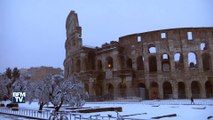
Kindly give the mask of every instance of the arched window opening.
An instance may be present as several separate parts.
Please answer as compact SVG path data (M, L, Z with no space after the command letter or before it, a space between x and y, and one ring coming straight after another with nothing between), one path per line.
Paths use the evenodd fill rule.
M127 59L126 63L127 67L128 68L132 68L132 59L128 58Z
M205 42L202 42L200 45L200 50L203 50L201 51L206 50L207 50L207 47Z
M102 70L102 61L100 60L97 61L97 66L98 70Z
M95 53L91 51L88 53L88 58L87 59L88 61L86 63L88 67L88 70L95 70Z
M203 54L202 55L203 69L205 71L207 71L211 69L211 58L209 54L207 53L205 53Z
M197 67L197 58L195 53L191 52L189 52L188 55L188 63L190 68L194 68Z
M213 97L213 86L210 81L208 81L205 83L206 97L209 98Z
M81 68L81 61L79 60L77 60L76 67L76 72L80 72Z
M200 98L200 85L197 81L193 81L191 84L191 90L193 99L194 98Z
M163 54L162 57L163 60L168 60L169 59L169 55L167 54Z
M153 53L153 54L157 52L156 47L153 45L149 45L148 50L149 53Z
M144 64L142 56L138 56L137 59L137 70L144 70Z
M108 69L112 69L113 67L113 61L112 57L107 57L106 59L107 63L107 67Z
M163 87L164 99L169 99L173 98L172 91L172 87L170 83L168 82L164 82Z
M183 82L179 82L178 85L178 98L181 99L187 98L186 97L185 88L185 84Z
M165 72L171 71L170 70L170 59L168 54L163 54L161 58L162 71Z
M156 82L152 82L150 86L150 99L159 99L159 95L158 84Z
M184 66L183 61L183 55L179 53L175 53L174 58L175 64L175 68L178 70L183 70Z
M157 61L156 56L152 56L154 55L150 56L149 57L149 71L152 72L157 72Z

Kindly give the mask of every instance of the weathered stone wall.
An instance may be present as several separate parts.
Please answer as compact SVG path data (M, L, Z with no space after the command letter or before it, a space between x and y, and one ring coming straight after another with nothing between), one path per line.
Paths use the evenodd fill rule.
M67 26L67 33L71 33L66 37L71 39L67 39L65 45L71 47L66 47L66 52L67 54L64 62L65 72L65 77L74 74L79 76L84 82L86 88L90 95L99 96L110 95L117 99L117 98L138 96L141 97L137 91L143 89L146 93L145 97L150 99L163 98L183 98L198 97L200 98L213 97L213 57L213 27L205 28L181 28L160 30L134 34L124 36L119 38L118 42L114 41L104 44L99 48L91 48L82 46L81 38L77 37L72 37L82 33L78 30L81 26L75 24L73 32L69 32L70 28ZM77 19L75 13L69 13L76 17L67 16L72 18L71 20L75 21ZM79 44L68 44L74 41Z

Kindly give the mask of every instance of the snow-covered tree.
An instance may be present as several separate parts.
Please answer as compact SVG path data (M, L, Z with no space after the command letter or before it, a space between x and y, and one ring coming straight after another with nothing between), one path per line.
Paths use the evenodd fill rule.
M0 92L0 101L5 100L8 98L7 93L8 93L7 90L6 86L9 82L7 78L5 77L7 76L1 75L0 80L0 89L1 87Z
M35 94L35 98L39 100L39 110L41 111L44 105L48 104L50 102L54 105L55 109L55 111L59 111L60 107L64 104L68 104L74 107L81 107L86 102L84 101L88 96L89 95L85 92L84 87L80 80L73 76L65 80L63 75L53 75L45 78L44 80L40 81L39 82L36 86Z
M56 86L55 91L54 91L51 99L50 99L52 104L54 105L55 109L55 111L59 111L60 107L64 104L68 104L73 107L80 107L84 105L85 104L85 100L88 96L88 93L85 91L84 86L80 80L77 77L73 76L69 77L69 78L62 81Z
M12 85L12 91L14 92L18 91L16 92L26 92L28 81L24 78L26 77L21 75L21 77L15 81Z
M13 71L12 73L10 68L7 68L5 75L7 76L7 83L5 84L7 89L7 93L6 96L7 94L7 99L10 99L12 94L11 95L12 91L12 87L16 80L19 79L20 75L18 68L15 67L13 70Z

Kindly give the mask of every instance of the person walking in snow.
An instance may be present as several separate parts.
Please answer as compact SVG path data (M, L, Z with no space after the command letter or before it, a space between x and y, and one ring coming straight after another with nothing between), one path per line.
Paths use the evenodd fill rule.
M191 104L195 104L194 101L193 97L191 97Z

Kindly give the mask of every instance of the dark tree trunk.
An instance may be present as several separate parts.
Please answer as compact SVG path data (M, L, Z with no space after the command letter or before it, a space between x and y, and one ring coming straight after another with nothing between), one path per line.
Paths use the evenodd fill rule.
M63 99L62 98L60 105L56 107L55 108L55 112L58 112L60 109L63 103Z
M42 113L43 108L44 104L42 102L39 107L39 111L37 112Z

